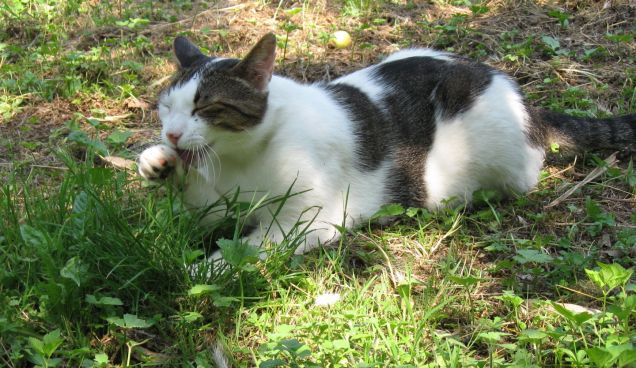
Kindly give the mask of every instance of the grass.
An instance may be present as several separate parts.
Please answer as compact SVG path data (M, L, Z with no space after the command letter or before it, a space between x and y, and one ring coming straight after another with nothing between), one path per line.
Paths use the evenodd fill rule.
M294 237L271 249L269 258L260 262L256 251L236 241L241 222L235 215L249 213L250 204L230 202L228 218L203 230L196 225L200 214L183 212L179 197L168 188L147 188L132 170L110 164L109 156L130 159L156 137L158 123L150 107L166 76L173 71L169 47L175 34L186 34L222 56L240 56L264 32L274 30L279 38L279 72L304 80L331 78L365 65L398 48L425 44L485 61L516 76L534 105L586 116L602 116L636 111L634 23L624 19L634 7L620 4L604 10L594 2L559 2L550 6L483 1L390 2L346 1L336 4L301 2L296 9L284 2L205 3L123 1L95 3L80 1L8 0L0 3L0 363L8 367L43 366L213 366L212 347L220 341L236 367L483 367L524 366L631 367L636 361L635 214L636 174L629 156L610 166L592 153L575 159L551 153L537 190L504 203L487 191L474 194L479 205L470 210L455 208L436 213L392 205L380 210L376 219L391 218L389 226L375 222L346 234L338 244L301 256L292 256ZM229 265L221 270L194 267L218 239ZM328 46L329 33L339 29L349 30L355 41L350 49L333 49ZM554 206L548 205L596 168L602 175Z

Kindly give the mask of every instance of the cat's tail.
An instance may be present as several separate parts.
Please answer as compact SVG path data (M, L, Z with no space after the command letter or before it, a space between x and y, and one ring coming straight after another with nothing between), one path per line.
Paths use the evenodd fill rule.
M558 144L560 148L571 151L590 151L610 149L631 152L636 152L636 114L632 114L604 119L596 119L572 116L549 111L536 109L531 111L532 127L530 131L530 137L533 142L542 145Z

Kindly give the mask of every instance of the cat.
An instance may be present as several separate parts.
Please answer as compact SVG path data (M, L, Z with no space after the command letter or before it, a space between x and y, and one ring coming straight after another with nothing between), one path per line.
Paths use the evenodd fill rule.
M301 193L289 198L272 222L276 208L266 206L255 213L254 229L243 240L258 247L265 239L280 243L299 221L311 221L303 243L295 252L301 253L339 238L338 226L353 227L366 221L385 204L398 203L410 207L437 209L445 205L470 202L473 192L480 189L496 190L505 195L521 194L536 186L545 155L545 149L551 142L578 150L591 150L608 148L633 150L636 145L636 114L606 119L579 118L533 108L527 105L517 84L505 74L491 67L454 54L423 48L398 51L379 63L328 82L304 84L274 74L276 38L270 33L263 36L242 60L206 56L185 37L176 37L173 48L180 67L173 81L158 97L158 113L162 123L161 144L150 147L141 153L138 164L139 172L146 180L160 181L172 176L182 177L184 202L191 208L201 208L217 202L221 197L240 188L240 199L248 201L263 195L284 195L293 184L293 191Z

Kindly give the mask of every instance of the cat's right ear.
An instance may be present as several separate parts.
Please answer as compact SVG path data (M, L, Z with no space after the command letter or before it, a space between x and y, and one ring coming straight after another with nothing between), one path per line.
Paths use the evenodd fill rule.
M199 48L186 38L181 36L177 36L174 41L174 51L177 58L180 64L181 68L187 68L193 65L197 61L206 57L199 49Z
M275 61L276 39L274 33L268 33L259 40L255 46L251 49L246 57L237 65L233 69L237 76L245 80L258 90L262 92L266 91L269 82L272 76Z

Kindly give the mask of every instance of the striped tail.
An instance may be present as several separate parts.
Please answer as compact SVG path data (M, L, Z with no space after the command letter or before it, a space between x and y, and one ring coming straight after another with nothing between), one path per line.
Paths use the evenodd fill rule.
M602 119L596 119L572 116L544 110L531 110L532 128L530 134L532 141L543 146L555 143L566 150L583 151L594 151L610 149L624 152L636 152L636 113L617 117Z

